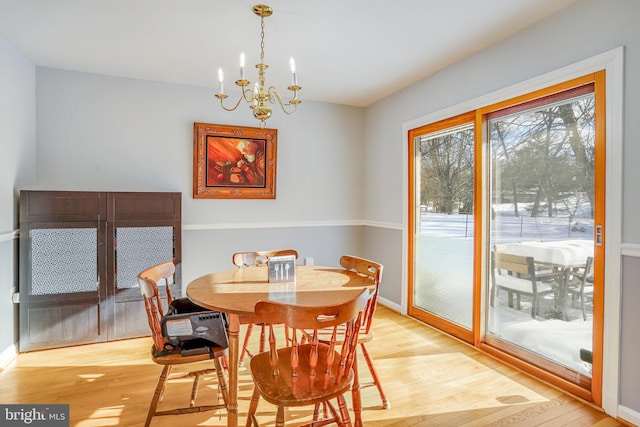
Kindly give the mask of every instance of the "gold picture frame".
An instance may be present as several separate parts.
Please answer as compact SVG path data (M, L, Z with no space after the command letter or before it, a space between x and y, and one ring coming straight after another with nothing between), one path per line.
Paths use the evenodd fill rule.
M193 198L249 199L276 199L276 175L277 129L260 128L202 123L195 122L194 127L194 165Z

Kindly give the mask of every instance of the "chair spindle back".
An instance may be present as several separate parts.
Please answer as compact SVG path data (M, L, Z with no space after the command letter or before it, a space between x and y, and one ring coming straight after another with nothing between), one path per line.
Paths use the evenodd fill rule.
M169 282L169 278L173 277L175 273L175 265L170 262L165 262L145 270L138 275L138 281L141 294L142 294L155 348L159 352L163 351L164 347L166 341L162 333L161 320L165 313L161 297L160 298L157 282L164 278L166 282L167 304L171 304L173 300L170 289Z
M375 289L364 311L363 322L362 326L365 333L369 334L377 305L379 286L382 280L383 268L382 264L367 259L346 255L345 255L340 258L340 265L344 268L369 277L375 285Z
M364 290L357 298L344 304L332 306L310 307L291 305L268 301L258 302L255 312L258 318L269 326L269 359L271 375L274 378L290 372L292 384L299 395L312 394L319 384L322 391L344 381L350 381L357 345L357 338L363 316L363 311L370 299L369 290ZM275 326L282 324L293 330L291 344L284 340L282 345L279 344ZM319 330L328 328L333 330L330 341L319 340ZM285 347L291 356L287 358L290 366L282 366L279 356ZM342 346L338 345L337 337L339 326L345 338Z

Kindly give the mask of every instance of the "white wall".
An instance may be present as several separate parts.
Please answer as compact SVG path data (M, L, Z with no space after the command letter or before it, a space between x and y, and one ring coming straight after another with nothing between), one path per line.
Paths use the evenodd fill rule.
M0 36L0 153L0 243L0 367L12 355L14 343L17 339L17 307L10 302L10 294L13 288L17 286L17 243L15 231L18 227L17 218L17 189L35 181L35 142L36 138L35 117L36 106L35 91L35 67L19 52L14 49L4 38Z
M351 220L362 218L361 191L353 192L352 188L363 188L363 167L360 158L363 142L361 132L363 120L363 109L321 103L303 102L295 115L286 116L276 109L267 126L278 129L277 196L276 200L205 200L192 198L193 137L193 122L202 122L258 126L248 106L241 106L241 111L230 113L222 111L213 95L215 89L175 85L42 68L38 68L38 121L38 189L53 189L132 191L181 191L183 195L183 221L186 226L221 223L256 223Z
M278 139L276 200L260 200L192 199L193 122L201 122L259 126L248 106L242 105L240 111L229 113L222 110L213 96L215 89L175 85L42 68L37 69L38 140L38 176L36 190L180 191L183 195L183 278L185 283L201 274L229 266L231 254L238 250L259 250L292 247L324 264L336 265L343 251L358 243L355 239L345 247L344 236L356 231L342 228L357 224L362 217L363 153L363 110L359 108L303 101L295 115L287 116L276 109L267 126L278 129Z
M2 155L0 159L0 192L2 199L0 206L0 233L12 231L17 227L17 213L14 208L14 199L17 195L16 189L35 180L35 146L36 134L35 119L36 107L35 88L36 84L35 67L19 52L0 35L0 104L0 140Z

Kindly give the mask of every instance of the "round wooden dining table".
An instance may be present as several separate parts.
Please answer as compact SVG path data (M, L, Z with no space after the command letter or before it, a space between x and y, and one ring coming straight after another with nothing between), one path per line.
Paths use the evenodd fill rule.
M353 300L361 294L363 289L375 290L375 284L367 277L346 269L320 266L295 266L295 280L288 282L268 282L268 268L263 266L236 268L205 275L194 280L187 285L186 292L188 298L196 304L215 311L226 312L228 317L229 363L228 370L229 378L227 426L238 426L238 379L239 349L239 332L241 324L252 323L256 321L254 309L257 302L268 300L303 306L320 306L341 304Z

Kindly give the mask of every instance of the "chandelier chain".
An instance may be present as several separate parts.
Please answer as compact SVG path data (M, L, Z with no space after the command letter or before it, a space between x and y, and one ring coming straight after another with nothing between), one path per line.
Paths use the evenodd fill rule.
M260 49L261 47L260 62L263 63L264 63L264 27L265 29L264 21L264 17L261 17L261 40Z

